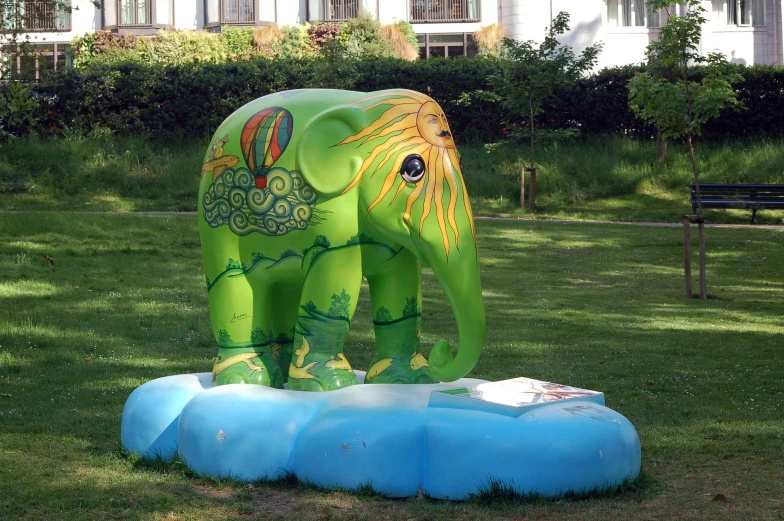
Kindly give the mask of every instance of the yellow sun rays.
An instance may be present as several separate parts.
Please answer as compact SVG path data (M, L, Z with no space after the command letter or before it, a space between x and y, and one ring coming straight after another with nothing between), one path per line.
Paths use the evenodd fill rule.
M406 206L403 216L404 221L411 227L411 213L415 204L422 199L422 212L417 230L422 233L427 219L434 213L448 259L452 244L458 247L459 236L456 215L459 192L463 192L463 200L471 228L472 238L475 242L474 224L465 190L465 185L459 170L459 160L455 149L443 147L428 141L421 135L417 127L418 113L423 104L433 100L428 97L410 90L393 94L382 94L362 99L354 104L361 105L372 102L362 109L366 112L381 107L386 107L377 119L361 131L344 139L338 145L354 144L359 147L367 144L374 145L352 181L341 193L346 193L359 183L369 171L371 177L381 171L386 173L377 197L368 207L368 213L379 204L394 190L394 195L388 204L392 204L410 185L400 177L402 162L411 154L420 154L426 166L424 178L416 184L406 198ZM445 209L444 200L447 193L449 198ZM450 242L449 229L455 240Z

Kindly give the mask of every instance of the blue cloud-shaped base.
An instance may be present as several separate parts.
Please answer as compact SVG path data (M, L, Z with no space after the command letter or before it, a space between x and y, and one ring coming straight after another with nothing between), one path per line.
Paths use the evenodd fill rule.
M122 447L143 456L171 458L177 451L186 464L198 474L249 481L294 472L300 480L328 487L356 488L370 483L377 492L396 497L416 495L420 490L436 498L460 499L488 484L491 477L514 487L518 492L558 496L564 493L606 489L638 476L640 469L640 442L635 429L625 417L604 406L603 394L579 400L556 401L530 408L517 417L493 411L464 408L461 404L436 406L429 404L432 391L472 386L485 382L468 378L449 384L421 385L360 385L325 393L308 393L245 385L211 386L211 376L207 373L160 378L140 386L128 398L122 417Z

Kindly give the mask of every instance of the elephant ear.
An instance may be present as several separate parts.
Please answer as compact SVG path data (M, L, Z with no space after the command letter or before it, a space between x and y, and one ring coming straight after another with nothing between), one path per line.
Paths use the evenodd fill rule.
M355 144L340 144L342 140L359 132L365 127L367 118L361 108L350 106L340 106L320 113L305 125L297 150L297 166L306 181L322 197L331 198L343 191L354 178L362 164L362 158L359 150Z

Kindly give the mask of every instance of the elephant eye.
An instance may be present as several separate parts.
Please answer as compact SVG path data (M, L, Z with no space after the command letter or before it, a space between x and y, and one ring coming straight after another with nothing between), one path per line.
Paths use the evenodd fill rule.
M417 154L411 154L404 159L400 172L403 179L408 183L417 183L424 177L425 171L425 165L421 156Z

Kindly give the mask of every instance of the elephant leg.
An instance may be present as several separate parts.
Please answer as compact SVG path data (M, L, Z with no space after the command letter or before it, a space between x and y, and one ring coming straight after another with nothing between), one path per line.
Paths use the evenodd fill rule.
M272 289L271 322L271 352L281 372L284 382L287 379L293 351L294 333L302 290L302 279L294 281L280 281L275 284Z
M330 252L308 266L298 312L294 341L294 349L288 376L288 386L289 390L314 391L330 391L356 384L358 380L342 351L356 305L361 283L361 256L358 248L348 248Z
M427 361L420 351L421 295L421 269L414 255L407 250L403 250L391 260L383 264L385 270L367 275L371 298L376 345L376 354L372 361L364 383L402 383L411 384L436 383L430 374Z
M209 289L210 315L216 339L219 347L212 374L214 386L238 383L255 384L283 388L283 379L280 371L274 360L268 335L270 320L268 290L260 283L251 284L245 276L231 278L225 277Z

